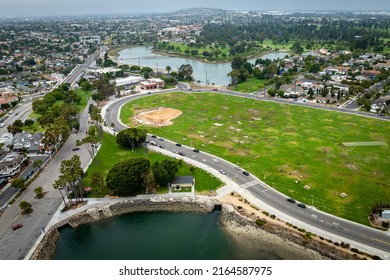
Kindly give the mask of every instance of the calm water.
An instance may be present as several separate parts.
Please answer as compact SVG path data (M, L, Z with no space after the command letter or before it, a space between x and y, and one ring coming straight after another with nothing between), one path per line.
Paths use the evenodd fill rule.
M206 75L209 84L224 85L228 85L230 82L227 75L231 70L231 62L211 64L187 58L175 57L171 57L152 53L151 47L143 46L139 46L126 49L119 51L118 62L133 65L147 66L155 69L157 68L161 70L165 69L169 65L172 69L172 71L177 71L182 64L191 64L194 72L193 73L195 80L200 80L202 84L206 82ZM285 57L289 53L285 52L273 52L261 56L261 58L276 59ZM248 62L254 63L256 59L252 59Z
M60 230L60 237L57 248L57 253L54 259L63 260L122 260L129 259L150 260L154 259L165 260L212 260L225 259L229 260L236 259L276 259L276 257L264 251L254 251L250 252L241 250L239 245L234 242L219 222L220 211L214 211L210 214L158 212L134 213L119 216L92 224L79 226L76 230L69 227Z

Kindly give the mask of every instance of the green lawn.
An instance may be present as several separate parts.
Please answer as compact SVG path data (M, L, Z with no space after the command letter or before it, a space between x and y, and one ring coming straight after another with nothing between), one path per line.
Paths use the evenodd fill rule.
M213 93L174 93L158 96L150 96L125 105L121 113L121 120L129 125L134 108L166 106L180 110L184 113L173 121L173 125L160 128L147 127L148 131L171 140L195 147L226 159L243 167L278 190L309 205L313 204L319 209L367 225L367 217L372 206L379 202L389 202L390 195L390 123L373 119L303 107L256 101L249 99L231 97ZM342 142L364 142L371 141L384 142L385 146L357 147L344 147ZM341 198L339 193L346 193L349 197ZM304 189L305 185L311 186L309 190Z
M115 136L108 134L104 134L104 139L101 147L98 153L98 158L101 160L99 165L92 163L87 171L87 175L83 181L85 187L91 187L93 190L90 196L99 197L97 196L103 196L110 193L108 189L102 190L99 195L97 190L91 184L91 177L93 173L98 172L105 178L107 176L108 172L116 163L136 157L147 157L152 163L168 158L168 157L158 153L149 151L146 156L144 149L139 149L134 152L118 145L115 140ZM196 182L196 192L205 192L211 189L214 190L221 186L222 183L216 178L202 170L198 168L196 168L193 175ZM180 167L178 174L180 176L191 175L190 168L188 164L183 163ZM163 191L159 191L163 193L167 191L166 187Z
M250 93L258 91L263 88L264 88L264 84L265 84L267 80L263 79L252 78L248 78L246 82L240 83L236 85L234 90L242 92Z

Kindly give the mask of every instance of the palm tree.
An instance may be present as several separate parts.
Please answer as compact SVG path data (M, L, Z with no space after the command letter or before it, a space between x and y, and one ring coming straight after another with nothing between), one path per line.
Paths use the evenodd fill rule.
M167 71L169 76L171 69L172 68L168 65L167 67L166 65L166 69Z

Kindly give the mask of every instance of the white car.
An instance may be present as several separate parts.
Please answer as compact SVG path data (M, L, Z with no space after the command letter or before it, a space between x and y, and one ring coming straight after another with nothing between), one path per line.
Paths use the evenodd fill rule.
M1 128L5 126L4 123L0 123L0 128Z
M226 175L226 171L225 171L221 169L219 172L224 175Z
M218 163L220 161L218 159L214 158L212 158L212 160L214 163Z

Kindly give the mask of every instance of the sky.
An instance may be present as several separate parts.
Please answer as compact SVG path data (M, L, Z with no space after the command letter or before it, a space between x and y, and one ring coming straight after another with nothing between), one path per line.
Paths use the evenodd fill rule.
M153 13L174 11L185 8L198 7L210 7L234 10L300 10L304 11L337 10L370 11L390 11L390 0L330 0L279 0L275 1L265 0L113 0L109 1L105 0L0 0L0 18L20 16L50 16L69 15L114 14Z

